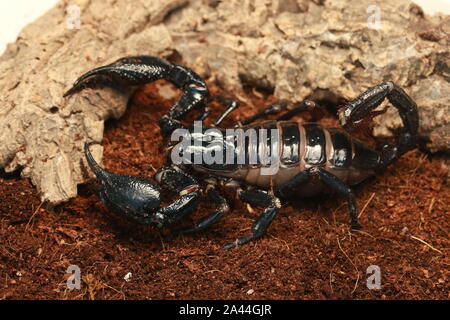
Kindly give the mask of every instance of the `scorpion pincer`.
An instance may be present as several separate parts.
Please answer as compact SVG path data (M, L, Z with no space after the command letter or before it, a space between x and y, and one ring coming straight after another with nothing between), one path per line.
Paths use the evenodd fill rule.
M417 106L404 90L391 81L384 82L369 89L339 109L338 116L343 129L324 127L316 123L303 123L289 120L298 113L315 111L318 107L313 101L304 101L287 110L287 104L283 101L273 104L257 114L238 123L236 127L245 131L250 129L274 132L270 137L258 135L253 139L244 139L244 143L238 146L239 140L235 134L230 140L228 130L219 127L222 120L239 105L231 100L227 102L227 108L213 126L202 128L201 132L195 132L192 125L186 126L181 123L192 110L200 111L202 121L208 116L207 102L211 99L205 81L189 68L154 57L141 56L123 58L109 65L97 68L81 76L64 96L69 96L86 88L131 86L144 84L161 79L168 80L184 93L159 122L161 133L167 142L167 150L173 151L174 145L168 138L177 129L184 129L197 144L194 152L184 149L190 161L177 165L171 160L156 173L154 179L110 173L97 164L89 150L90 143L85 144L86 158L100 185L96 191L103 203L114 212L137 223L156 226L160 228L176 223L193 212L201 201L204 193L216 206L216 210L199 220L194 226L177 230L176 233L188 233L203 230L215 223L230 211L230 204L220 190L224 188L233 188L240 200L253 206L264 209L253 225L250 233L227 245L223 249L230 249L262 236L277 214L282 203L300 197L312 196L322 192L333 191L347 199L352 228L360 228L355 197L349 186L356 185L391 164L408 151L415 148L419 121ZM377 150L350 136L348 132L357 128L381 112L375 110L386 98L397 109L403 124L394 143L385 145ZM215 151L224 155L231 152L233 160L242 159L229 163L198 163L191 160L196 155L211 155L211 146L203 142L210 141L210 128L223 135L219 144L215 143ZM260 155L264 152L276 156L279 166L278 170L270 174L261 174L269 166ZM161 206L162 193L159 185L163 185L179 196L166 206ZM283 111L276 120L254 122L270 114L276 114ZM193 174L208 182L206 187L201 186ZM257 154L256 159L249 159L251 154ZM278 144L273 143L274 137Z

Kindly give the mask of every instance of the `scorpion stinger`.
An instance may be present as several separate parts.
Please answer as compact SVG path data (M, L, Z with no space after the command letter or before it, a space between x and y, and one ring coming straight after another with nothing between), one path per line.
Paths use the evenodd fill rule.
M119 88L123 86L130 86L141 85L158 80L164 79L170 82L184 92L180 99L173 105L165 116L160 121L160 126L163 137L169 136L175 129L181 126L180 122L186 114L195 109L200 110L204 113L206 102L209 97L209 92L204 80L197 74L189 68L175 64L159 58L147 56L125 57L111 64L94 69L86 73L77 79L72 88L65 93L63 97L67 97L86 88L110 87L115 88Z
M388 165L408 151L414 148L416 143L417 133L419 126L419 118L416 104L403 89L392 82L385 82L369 89L344 107L340 109L338 113L341 124L345 129L350 130L368 118L370 119L385 111L372 111L376 108L383 102L386 97L398 111L403 123L403 127L397 139L396 144L387 144L383 146L378 163L378 167L383 168Z

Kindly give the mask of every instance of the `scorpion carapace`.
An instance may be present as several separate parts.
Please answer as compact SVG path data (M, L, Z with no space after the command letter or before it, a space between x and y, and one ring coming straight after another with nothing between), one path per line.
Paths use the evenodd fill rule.
M295 197L313 195L323 191L333 191L347 199L353 228L360 228L355 198L349 186L359 183L379 170L384 168L406 152L415 147L419 121L416 104L402 89L392 82L385 82L371 88L347 104L338 111L340 123L347 131L356 128L363 122L379 113L376 109L386 98L399 112L403 126L394 144L386 144L379 150L375 150L358 140L353 138L343 129L327 128L315 123L302 123L289 120L300 112L318 110L318 106L312 101L304 101L287 110L287 103L282 100L237 124L234 133L219 127L223 119L239 105L235 101L225 99L228 107L212 127L202 127L199 132L193 125L186 126L182 124L189 112L195 109L201 113L200 120L204 120L208 115L209 92L204 80L190 69L155 57L126 57L109 65L92 70L80 77L66 94L68 96L84 89L105 86L116 87L142 84L161 79L168 80L183 92L182 96L158 123L170 154L168 164L158 170L154 177L155 182L147 178L109 173L96 163L89 150L89 144L85 145L86 158L99 183L97 194L104 204L114 212L138 223L162 227L176 223L194 211L205 193L217 207L215 211L207 215L190 228L178 229L176 233L187 233L202 230L212 225L231 210L228 201L219 190L226 188L233 188L239 200L264 209L247 235L224 247L230 249L263 235L281 207L281 200L287 202ZM160 206L161 192L159 185L163 185L179 196L166 206ZM175 135L177 128L184 132L177 137L184 137L190 144L176 144L167 137ZM276 120L254 122L269 114L274 114L284 111ZM205 159L212 156L222 155L222 161L194 161L196 156ZM274 162L267 162L263 155L268 155L278 164L275 171L270 170ZM173 156L179 154L186 161L176 162ZM267 134L245 135L251 130ZM202 186L196 179L197 174L206 184ZM210 141L214 137L214 144L204 143Z

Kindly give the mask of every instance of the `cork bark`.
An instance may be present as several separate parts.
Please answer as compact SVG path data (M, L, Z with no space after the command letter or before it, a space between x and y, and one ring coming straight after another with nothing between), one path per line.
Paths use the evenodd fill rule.
M121 117L132 91L114 92L110 90L97 91L89 90L64 100L62 96L78 76L91 69L128 55L152 55L160 57L178 57L182 62L202 75L216 80L228 91L238 93L243 83L272 90L278 98L299 102L320 89L350 100L369 87L386 80L393 80L407 91L418 104L421 122L420 136L429 152L450 152L450 85L449 16L426 16L419 7L405 0L392 2L364 0L348 5L348 1L266 0L225 1L211 0L87 0L69 1L63 0L46 14L25 28L15 43L10 44L0 60L0 166L8 172L20 169L23 177L30 178L39 191L42 199L57 204L77 195L77 185L85 181L83 145L86 140L101 142L105 119ZM393 110L376 119L375 135L388 135L401 123ZM78 5L81 15L79 30L68 28L72 12L68 12L69 5ZM102 148L98 146L92 149L95 157L101 161Z

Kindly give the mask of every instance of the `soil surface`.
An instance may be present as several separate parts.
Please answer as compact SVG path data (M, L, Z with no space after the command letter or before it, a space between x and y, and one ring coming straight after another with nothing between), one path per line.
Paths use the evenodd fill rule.
M354 188L361 214L362 231L352 231L345 200L337 197L323 196L303 200L293 206L285 205L262 239L230 251L223 251L222 247L247 233L260 211L236 202L234 210L219 223L206 232L175 237L167 230L162 231L129 223L111 214L98 199L89 185L79 186L79 196L68 203L54 208L41 204L36 189L26 180L21 180L18 174L0 174L0 299L449 299L449 187L446 183L446 170L441 162L417 150L412 150L383 173ZM134 96L126 113L120 120L107 122L103 144L105 148L103 165L111 171L151 177L164 162L164 150L157 122L177 97L165 99L159 94L168 90L165 82L157 82L139 90ZM247 97L248 103L232 113L225 126L254 113L273 101L273 97L254 91ZM81 270L81 289L68 290L66 269L76 264ZM367 268L372 265L379 266L381 273L381 289L369 290ZM206 200L194 215L184 223L189 224L215 208ZM213 120L223 108L214 103ZM218 94L220 90L211 84L213 94ZM323 122L335 123L330 117Z

